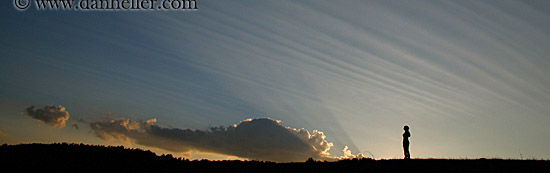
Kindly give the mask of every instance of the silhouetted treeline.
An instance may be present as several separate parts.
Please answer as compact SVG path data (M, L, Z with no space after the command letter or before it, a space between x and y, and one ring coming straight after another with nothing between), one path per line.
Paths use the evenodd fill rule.
M208 172L212 171L225 172L341 172L420 172L550 172L550 161L536 160L512 160L490 159L464 160L424 159L400 160L384 160L362 159L341 160L333 162L309 160L304 162L294 163L279 163L263 161L251 161L229 160L225 161L191 160L180 158L175 158L171 155L163 155L159 156L152 152L139 149L131 149L120 146L106 146L79 144L57 143L53 144L35 144L1 145L0 150L0 162L2 170L10 172L24 172L33 170L63 172L169 172Z

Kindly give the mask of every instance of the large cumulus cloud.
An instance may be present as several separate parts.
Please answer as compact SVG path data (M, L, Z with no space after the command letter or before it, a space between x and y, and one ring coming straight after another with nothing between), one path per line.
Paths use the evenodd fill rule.
M42 108L38 108L38 110L35 106L31 106L27 108L26 109L26 114L37 120L44 122L44 123L53 127L57 127L61 128L65 127L65 123L69 118L70 116L63 106L59 105L59 106L50 105L52 106L45 106Z
M330 155L327 151L331 148L332 144L326 141L323 132L314 130L311 134L308 130L302 129L296 129L282 126L282 122L267 118L249 119L241 122L237 125L226 127L217 127L206 130L198 130L171 128L162 127L155 125L156 119L140 122L124 118L108 120L88 123L98 137L104 140L134 141L138 144L176 152L187 152L193 150L231 155L249 159L277 161L283 162L290 161L303 161L310 157L317 159L331 159Z

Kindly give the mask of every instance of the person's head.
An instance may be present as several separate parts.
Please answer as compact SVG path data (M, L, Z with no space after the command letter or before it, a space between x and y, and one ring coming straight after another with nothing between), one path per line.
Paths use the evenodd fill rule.
M409 126L405 125L403 129L406 131L410 130L409 129Z

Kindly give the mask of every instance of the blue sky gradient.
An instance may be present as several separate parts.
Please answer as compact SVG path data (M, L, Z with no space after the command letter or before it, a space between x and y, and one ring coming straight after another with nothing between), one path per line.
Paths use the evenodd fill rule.
M63 105L71 115L71 122L81 119L96 121L106 117L123 117L139 120L157 119L156 124L167 127L198 129L232 125L248 118L267 117L282 121L284 126L322 131L335 146L329 152L339 156L346 145L354 154L368 151L378 158L398 158L402 156L401 140L402 126L408 124L411 128L411 157L464 158L517 158L521 157L550 159L550 67L550 1L544 1L327 1L221 1L201 0L198 11L103 11L99 12L16 10L9 1L2 2L0 36L0 130L12 138L24 142L82 141L89 143L104 143L83 127L79 130L72 128L52 129L20 114L29 105Z

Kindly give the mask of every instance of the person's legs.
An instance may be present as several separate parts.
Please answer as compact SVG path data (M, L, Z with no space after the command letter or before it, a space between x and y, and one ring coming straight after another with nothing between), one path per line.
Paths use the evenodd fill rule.
M405 159L410 159L409 146L407 145L402 146L404 147L404 151Z

